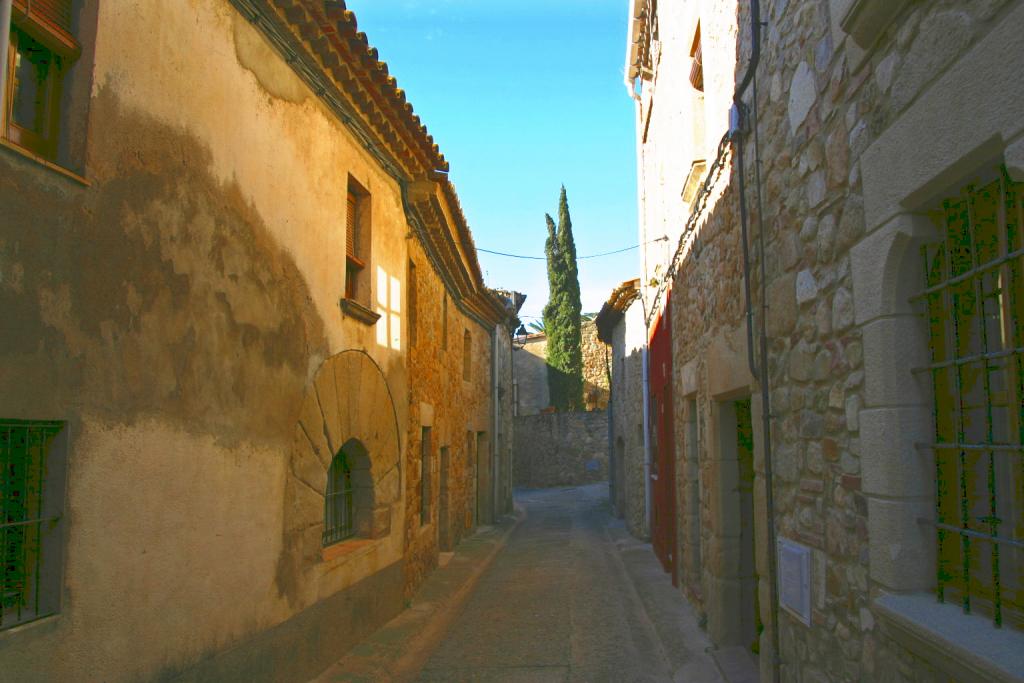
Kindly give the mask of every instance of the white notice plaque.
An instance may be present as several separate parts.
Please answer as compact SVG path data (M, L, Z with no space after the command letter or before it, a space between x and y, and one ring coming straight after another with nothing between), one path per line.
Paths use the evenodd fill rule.
M811 578L811 548L787 539L778 538L778 561L779 601L781 606L806 625L811 626L811 598L810 594Z

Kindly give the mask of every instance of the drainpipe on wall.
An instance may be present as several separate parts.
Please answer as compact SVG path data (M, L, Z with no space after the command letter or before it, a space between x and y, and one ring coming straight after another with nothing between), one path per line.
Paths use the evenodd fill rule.
M616 475L617 471L614 447L614 421L612 375L608 359L608 347L607 343L604 347L604 354L605 370L609 388L609 395L606 409L607 419L607 450L609 493L609 501L614 514L616 510L616 492L617 488Z
M507 487L507 496L503 503L506 514L513 512L512 498L512 493L514 446L515 417L517 416L517 401L518 393L514 367L514 355L515 347L510 337L509 349L510 353L509 358L510 400L512 403L512 419L510 423L510 432L508 438L508 447L505 449L508 454L507 470L508 474Z
M12 6L12 0L0 0L0 132L6 134L7 127L6 116L7 68L7 58L9 47Z
M498 485L499 479L498 464L499 440L499 417L500 405L498 395L497 369L498 363L498 349L497 330L500 325L491 328L491 381L493 429L491 443L491 477L492 499L490 507L491 524L495 523L497 518Z
M645 536L650 537L651 515L652 504L651 497L651 464L649 394L649 351L646 345L642 349L642 390L644 466L644 508L645 512L644 523Z
M750 0L751 55L744 75L734 95L734 102L730 115L730 134L736 147L737 169L741 227L748 348L748 361L752 374L759 379L761 398L762 442L766 508L769 582L771 590L769 615L772 645L772 680L778 683L781 677L781 661L778 613L779 609L779 581L777 563L777 531L775 526L770 391L769 384L767 318L766 250L761 188L756 74L761 54L761 27L760 0ZM748 240L748 217L745 182L744 135L748 130L753 133L754 149L754 172L756 196L760 275L761 314L759 324L759 365L755 362L753 350L753 313L750 288L751 262ZM751 105L749 110L741 100L748 86L752 86Z

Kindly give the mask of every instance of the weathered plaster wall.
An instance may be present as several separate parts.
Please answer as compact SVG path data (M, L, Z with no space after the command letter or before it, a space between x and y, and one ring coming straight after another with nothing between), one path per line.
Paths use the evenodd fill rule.
M547 341L544 335L530 335L522 349L516 349L514 357L514 369L517 386L518 409L517 414L521 416L536 414L550 406L550 398L547 382L546 349Z
M589 412L564 412L518 417L515 422L514 473L516 487L541 488L599 482L608 479L608 457L607 453L608 419L604 411Z
M0 412L4 417L66 419L71 433L64 604L60 616L0 634L0 657L5 674L21 680L89 678L123 680L194 671L215 661L211 657L402 561L402 518L395 517L389 533L368 549L325 561L283 541L293 506L307 511L321 504L326 462L298 472L294 453L301 412L323 361L349 348L364 349L395 398L398 422L405 425L408 412L402 336L389 322L400 316L407 229L397 187L226 1L197 0L187 3L101 3L99 10L85 174L91 185L85 188L9 153L0 154L0 200L6 216L0 239L0 297L6 320L0 331ZM388 313L376 329L342 318L337 303L343 289L345 190L349 173L372 193L374 282L381 273L391 289L374 300ZM401 608L401 572L386 571L376 600L317 615L325 629L356 617L368 628ZM325 655L313 646L290 672L309 676ZM395 415L379 415L364 425L369 431L395 424Z
M935 661L910 652L881 622L884 617L873 597L886 590L928 590L936 575L929 553L935 538L912 520L930 513L930 491L917 486L929 470L907 435L927 433L927 410L920 410L920 392L906 368L918 363L915 318L901 313L905 299L884 307L901 283L899 258L888 259L886 248L920 238L916 229L886 224L896 214L929 209L976 174L988 173L1022 137L1021 123L1001 114L1021 108L1017 94L1007 103L1005 55L1016 54L1024 16L1020 3L911 3L865 53L838 25L849 2L761 4L766 31L758 77L767 280L769 352L776 523L779 534L812 548L811 628L782 611L779 616L784 680L943 679ZM672 312L676 376L677 472L701 480L699 504L691 481L680 482L678 515L700 509L700 525L680 524L685 587L707 617L712 638L725 637L736 606L726 581L738 516L732 506L720 429L724 403L753 393L755 460L755 519L765 516L759 402L746 367L735 166L727 168L673 285ZM680 55L689 50L697 14L706 37L719 22L736 21L736 3L694 3L660 9L662 55L641 166L642 216L651 239L678 196L683 167L706 151L678 149L673 120L692 114L688 63ZM736 76L736 47L723 42L717 48L704 42L705 103L728 101ZM757 523L759 595L768 596L765 526ZM726 129L717 112L706 112L706 139L715 141ZM739 15L742 56L749 52L745 3ZM704 560L700 568L685 565L699 535ZM698 440L696 473L686 447L695 436ZM709 70L726 66L729 76L709 83ZM762 654L771 651L767 629L759 641ZM986 102L983 115L965 102ZM767 677L769 656L761 656L762 675ZM761 617L768 623L767 602L761 601Z
M643 418L643 363L642 350L646 342L646 336L642 307L638 300L626 310L623 320L615 327L610 355L612 367L612 387L610 407L610 419L612 423L610 451L615 477L613 507L617 515L624 518L629 532L639 537L647 537L645 513Z

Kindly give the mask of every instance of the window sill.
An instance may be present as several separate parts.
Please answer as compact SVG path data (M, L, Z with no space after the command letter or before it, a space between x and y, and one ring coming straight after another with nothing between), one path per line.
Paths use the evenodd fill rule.
M367 325L374 325L380 319L381 315L371 310L353 299L341 298L340 305L343 314Z
M321 560L326 563L343 558L349 558L361 554L360 552L378 544L379 540L360 538L354 538L336 543L321 549Z
M959 681L984 683L996 681L1021 681L1024 676L1024 633L1007 627L996 629L989 618L964 614L958 605L938 603L932 594L919 593L902 595L884 594L874 600L873 607L893 638L920 658Z
M35 631L45 634L52 633L53 628L56 628L62 615L60 612L52 613L18 624L0 630L0 641L9 638L14 638Z
M0 147L16 154L22 157L35 162L58 174L70 179L79 184L85 187L90 187L91 183L85 178L72 171L61 166L39 155L16 144L5 138L0 138Z

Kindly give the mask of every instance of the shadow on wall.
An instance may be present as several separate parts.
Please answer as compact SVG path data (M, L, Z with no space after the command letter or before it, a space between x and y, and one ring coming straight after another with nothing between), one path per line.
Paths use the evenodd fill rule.
M558 372L546 363L546 338L539 337L529 340L524 348L515 350L514 368L517 385L517 415L526 416L553 412L548 385L548 371ZM583 403L586 411L605 410L610 397L608 388L590 380L596 373L592 368L584 372ZM607 376L604 356L592 358L585 358L583 363L592 365L599 362L600 376Z

